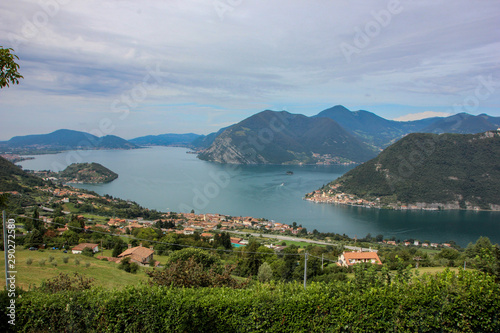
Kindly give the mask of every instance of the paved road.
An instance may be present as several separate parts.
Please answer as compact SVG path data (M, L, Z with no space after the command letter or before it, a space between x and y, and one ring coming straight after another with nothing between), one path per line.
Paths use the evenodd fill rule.
M339 244L319 241L308 239L289 236L284 236L269 234L252 233L236 231L231 231L229 232L238 234L242 235L246 235L249 234L255 237L259 237L261 236L263 237L277 239L287 241L296 241L309 243L313 244L326 245L339 246ZM344 245L344 248L352 250L372 251L377 252L377 250L373 249L363 248L351 246L348 246Z

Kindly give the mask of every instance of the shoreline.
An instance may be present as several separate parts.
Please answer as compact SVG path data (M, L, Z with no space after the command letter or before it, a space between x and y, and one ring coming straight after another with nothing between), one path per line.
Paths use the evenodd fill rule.
M500 209L482 209L478 207L467 208L454 207L459 205L457 204L431 203L420 203L401 205L394 203L388 205L382 206L373 202L362 199L362 203L345 202L337 200L333 197L314 197L316 196L308 197L306 196L302 198L304 200L319 204L334 204L354 207L358 207L372 209L388 210L407 211L461 211L484 212L500 212ZM443 208L447 206L454 206L451 208Z

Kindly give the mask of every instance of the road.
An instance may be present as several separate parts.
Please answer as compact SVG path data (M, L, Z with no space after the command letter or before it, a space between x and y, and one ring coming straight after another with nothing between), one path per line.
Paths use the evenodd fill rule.
M233 231L229 232L241 235L247 235L249 234L255 237L261 237L270 238L287 241L293 241L304 242L314 244L322 245L341 246L336 243L325 242L308 239L289 236L284 236L269 234L251 233L247 232ZM344 248L356 251L368 251L379 252L375 249L363 248L357 247L344 245Z

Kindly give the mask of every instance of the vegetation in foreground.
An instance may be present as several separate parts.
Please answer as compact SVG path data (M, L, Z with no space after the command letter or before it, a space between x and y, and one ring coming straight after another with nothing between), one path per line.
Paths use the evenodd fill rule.
M66 291L55 290L49 287L35 291L22 293L16 303L16 330L20 332L177 332L386 332L498 332L500 328L500 288L493 278L482 272L461 270L457 273L446 271L436 275L411 276L396 273L389 282L386 276L376 274L349 281L311 283L306 290L301 283L255 283L245 289L234 289L226 287L206 288L181 288L166 286L139 286L116 290L107 290L100 288L78 288L78 284L65 283L71 287ZM2 312L6 309L7 293L2 293Z

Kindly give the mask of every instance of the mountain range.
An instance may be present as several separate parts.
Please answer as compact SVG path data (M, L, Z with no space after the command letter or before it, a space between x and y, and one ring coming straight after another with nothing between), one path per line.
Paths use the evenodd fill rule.
M127 140L111 135L104 136L100 138L88 133L62 129L48 134L19 136L0 143L0 151L24 154L79 149L130 149L153 145L189 147L199 152L199 158L220 163L268 164L313 163L325 164L340 163L359 163L369 160L382 150L410 133L448 133L473 134L500 128L500 117L493 117L483 114L475 116L466 113L462 113L447 117L436 117L413 121L400 121L388 120L366 110L351 111L340 105L322 111L312 117L280 111L263 111L247 118L238 123L208 135L188 134L173 134L149 135Z
M223 163L252 164L289 164L310 163L314 164L357 163L365 162L386 147L407 135L414 132L431 133L478 133L497 129L500 125L500 117L493 117L483 114L476 116L464 113L457 114L449 117L435 117L412 121L400 121L388 120L368 111L351 111L340 105L322 111L312 117L268 110L252 116L236 124L204 137L199 138L193 144L194 148L200 150L199 159ZM286 124L282 122L283 130L273 133L273 119L287 119ZM269 131L274 134L259 145L259 133ZM197 146L200 141L204 145Z
M59 151L79 149L128 149L139 148L136 144L130 142L117 136L111 135L100 137L84 132L64 129L61 129L48 134L44 134L21 136L14 137L7 141L0 142L0 149L4 151L10 151L18 153L53 151Z
M500 210L500 142L500 131L496 130L477 134L440 134L416 133L410 134L384 150L375 158L356 167L316 192L310 193L305 197L314 201L347 203L390 208L469 209Z
M128 140L132 143L141 146L174 146L187 147L192 146L193 141L199 138L205 137L206 136L191 133L183 134L177 134L167 133L169 134L153 135L144 136Z

